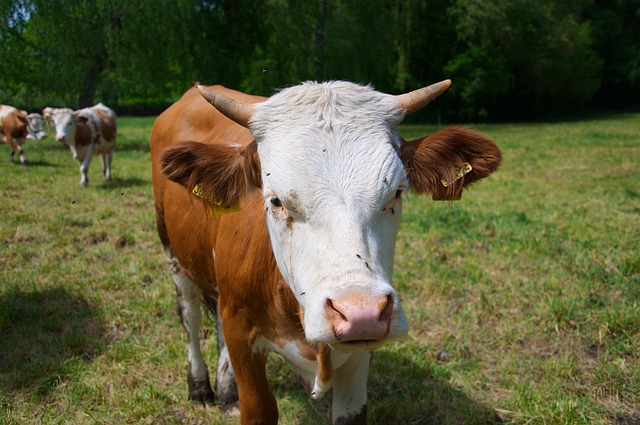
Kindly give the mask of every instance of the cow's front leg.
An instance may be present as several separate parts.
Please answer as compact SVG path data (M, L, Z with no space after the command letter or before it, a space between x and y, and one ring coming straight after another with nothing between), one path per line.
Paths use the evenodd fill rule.
M11 147L9 157L9 162L13 162L14 158L14 154L17 152L19 155L19 157L21 165L25 165L25 162L24 153L21 147L11 136L7 136L6 141L10 146Z
M81 175L80 188L84 188L89 184L88 174L89 166L91 162L93 154L93 149L91 145L90 145L85 154L83 158L79 157L80 161L80 171Z
M245 312L241 311L234 315L221 304L220 309L223 322L224 332L228 350L236 380L240 406L240 422L245 425L249 424L256 425L275 425L278 421L278 412L276 400L270 389L266 375L266 369L267 351L253 346L256 332Z
M367 423L367 383L372 353L368 351L355 351L343 365L334 372L332 412L333 425L358 425Z
M216 382L216 393L218 400L224 408L228 408L238 401L238 391L234 371L231 362L227 345L224 336L221 314L219 314L219 308L216 308L216 315L217 340L218 356Z
M102 154L102 169L105 180L105 181L110 182L111 180L111 171L112 153L104 153L106 154Z
M199 335L201 323L201 315L202 293L200 289L184 274L178 261L169 250L167 254L167 259L175 285L176 291L177 311L188 338L188 375L189 399L204 403L214 403L214 394L211 388L208 371L201 352Z

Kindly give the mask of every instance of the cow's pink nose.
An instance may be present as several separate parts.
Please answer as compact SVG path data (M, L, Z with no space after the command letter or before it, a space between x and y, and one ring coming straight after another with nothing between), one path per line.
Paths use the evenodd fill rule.
M65 136L61 135L56 135L56 140L59 142L64 142L65 138Z
M326 299L325 310L330 324L338 341L346 342L380 340L385 338L389 331L392 316L393 302L391 295L386 295L373 300L357 295L353 295L335 299Z

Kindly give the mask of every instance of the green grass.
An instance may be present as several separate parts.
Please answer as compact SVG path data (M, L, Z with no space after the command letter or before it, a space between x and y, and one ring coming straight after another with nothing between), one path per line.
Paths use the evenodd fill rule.
M379 350L374 357L369 387L369 423L380 424L636 424L640 418L640 114L623 114L584 122L477 126L478 130L494 138L504 153L502 169L464 194L461 202L435 202L427 197L410 196L397 245L395 277L411 327L409 337ZM237 418L226 416L217 408L192 405L186 399L186 338L175 314L174 290L155 231L148 146L152 118L120 118L119 138L113 164L114 182L103 183L98 157L91 166L89 188L78 190L79 170L68 151L50 139L26 144L27 168L7 162L8 146L0 146L0 261L0 424L237 423ZM287 363L275 355L270 359L269 376L280 405L282 424L327 424L329 400L310 401ZM210 366L215 364L214 326L207 318L203 332L205 351ZM436 127L406 126L402 130L408 139L433 131Z

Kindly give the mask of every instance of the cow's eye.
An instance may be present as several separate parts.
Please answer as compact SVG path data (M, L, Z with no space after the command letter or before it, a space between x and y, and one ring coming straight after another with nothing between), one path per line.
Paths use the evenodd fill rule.
M282 207L282 203L279 198L275 197L272 197L270 200L271 204L275 207L278 208Z
M397 198L401 198L403 191L402 189L398 189L396 192L395 197Z

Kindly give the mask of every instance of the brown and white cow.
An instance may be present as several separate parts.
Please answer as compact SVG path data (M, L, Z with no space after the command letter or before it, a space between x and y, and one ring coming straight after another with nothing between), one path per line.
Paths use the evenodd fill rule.
M25 143L29 133L28 118L27 114L12 106L4 105L0 105L0 143L7 143L11 147L10 154L10 161L12 161L16 152L18 153L21 164L25 164L24 154L21 146Z
M88 183L88 169L94 154L100 154L102 158L102 170L106 181L111 181L111 171L112 153L116 142L117 122L115 112L101 103L100 103L91 107L74 111L67 108L56 109L53 115L54 124L56 132L56 140L69 146L74 158L80 163L81 180L80 187L85 187Z
M239 399L242 424L278 422L277 404L267 382L265 367L268 351L278 352L289 360L315 399L332 389L332 415L334 424L366 423L367 381L372 352L388 340L403 337L409 328L392 282L394 248L402 211L402 195L410 189L418 193L431 193L435 199L459 199L463 187L494 172L502 158L494 142L470 130L452 127L414 141L404 141L396 130L406 114L420 109L450 86L448 80L398 97L377 92L371 88L346 82L306 83L283 90L268 99L249 95L218 86L193 88L157 118L151 134L152 176L158 230L176 288L178 311L188 335L188 370L189 398L210 403L214 398L199 342L201 302L217 313L218 357L216 396L223 405ZM209 107L202 95L216 108Z

